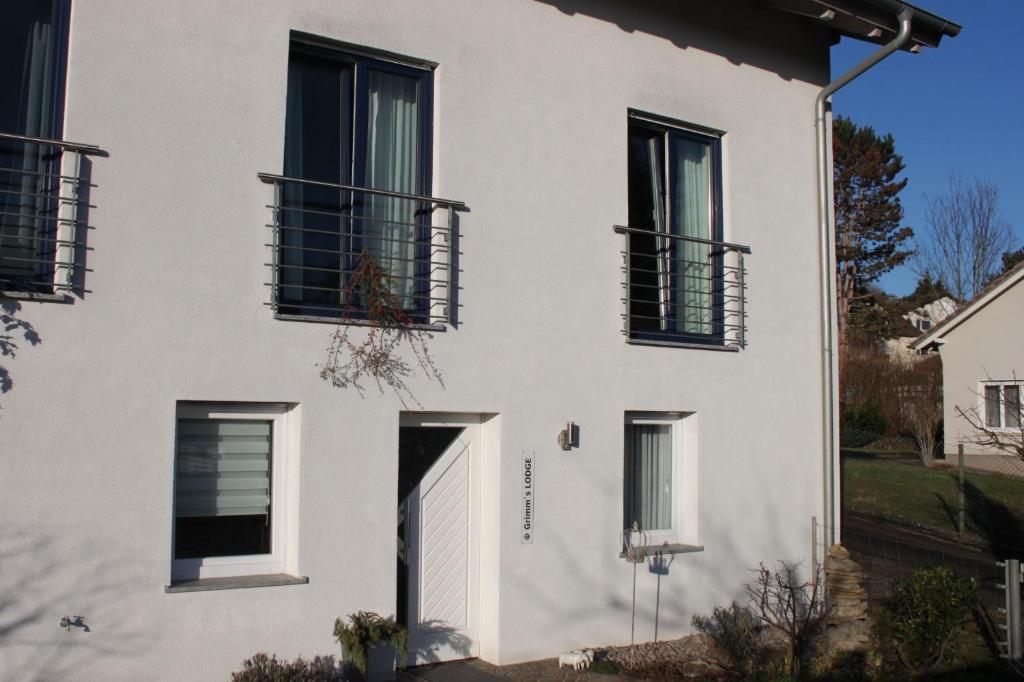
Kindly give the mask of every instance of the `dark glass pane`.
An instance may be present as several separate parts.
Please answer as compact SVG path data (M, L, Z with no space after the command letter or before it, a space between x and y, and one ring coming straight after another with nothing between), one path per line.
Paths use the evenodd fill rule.
M1007 428L1019 428L1021 425L1021 415L1020 386L1014 384L1004 386L1004 426Z
M61 136L68 3L60 0L18 0L4 4L0 35L0 132L55 140ZM51 292L55 243L58 180L60 148L0 138L0 288L39 292Z
M176 518L174 558L180 559L261 554L269 554L271 550L269 516L262 515L234 516L193 517Z
M650 235L633 233L629 236L630 250L629 256L630 274L630 331L658 331L662 329L663 297L669 293L660 283L666 254L665 245L653 234L664 230L664 156L663 133L638 126L631 126L629 132L629 170L628 181L629 227L653 231Z
M985 415L985 420L986 426L996 428L1000 427L1000 390L998 386L984 386Z
M280 261L278 299L280 312L296 314L327 315L336 314L341 305L341 276L344 248L350 232L348 197L346 193L337 189L294 182L285 184L282 194ZM286 118L284 174L289 177L333 183L348 183L348 125L351 109L351 70L335 62L293 53L290 58Z

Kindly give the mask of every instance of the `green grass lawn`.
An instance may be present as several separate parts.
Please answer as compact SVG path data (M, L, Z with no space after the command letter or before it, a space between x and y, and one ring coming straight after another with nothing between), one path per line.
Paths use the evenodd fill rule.
M959 507L957 468L928 468L916 461L903 458L857 454L843 456L843 504L844 510L886 520L948 536L957 534L957 514ZM1014 542L1024 536L1024 479L999 474L968 471L966 475L965 496L966 533L969 539L989 544L999 537L1004 542Z

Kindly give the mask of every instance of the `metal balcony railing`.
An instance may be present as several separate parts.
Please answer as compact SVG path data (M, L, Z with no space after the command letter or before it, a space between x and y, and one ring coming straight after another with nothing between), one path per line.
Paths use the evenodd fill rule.
M746 271L743 256L750 253L749 247L725 242L682 236L616 225L613 230L625 237L623 274L624 333L631 341L664 345L689 345L737 350L747 345L746 310Z
M274 187L273 220L268 226L272 229L270 269L270 305L279 318L365 323L375 317L368 309L364 277L370 262L407 323L437 327L457 323L458 295L458 213L467 209L463 202L357 186L260 173L258 178Z
M97 146L0 132L0 294L7 296L47 297L84 289L86 238L85 232L89 182L86 177L84 156L103 153Z

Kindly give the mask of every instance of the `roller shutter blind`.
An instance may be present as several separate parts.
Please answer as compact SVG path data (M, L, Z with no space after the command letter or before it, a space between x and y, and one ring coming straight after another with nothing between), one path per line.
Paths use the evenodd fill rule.
M270 514L270 480L272 448L272 422L259 420L201 419L179 419L177 430L175 512L177 517L246 516Z

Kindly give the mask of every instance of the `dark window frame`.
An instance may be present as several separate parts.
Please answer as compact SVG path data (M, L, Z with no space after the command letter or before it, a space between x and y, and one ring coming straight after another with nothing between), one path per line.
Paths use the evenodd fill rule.
M38 181L32 192L40 195L52 192L51 198L37 197L38 202L45 205L40 209L47 218L36 218L38 224L34 229L34 272L31 278L0 272L0 292L16 294L51 295L55 293L56 262L59 201L57 197L60 189L63 151L59 146L23 142L0 138L0 166L8 167L10 161L35 155L39 157ZM53 0L50 6L55 38L53 53L56 57L53 62L48 93L53 105L48 117L39 130L27 131L16 126L10 129L4 123L0 132L54 140L63 139L66 104L66 90L69 54L71 0ZM8 189L3 176L11 176L11 172L0 172L0 189ZM0 199L13 196L10 192L0 195ZM26 4L37 4L37 0L25 0ZM3 250L0 239L0 255ZM23 87L19 82L18 92ZM0 216L1 225L5 216Z
M339 123L342 132L339 153L339 177L329 182L366 188L366 146L369 91L365 85L370 70L408 77L416 80L417 132L416 196L429 196L432 188L433 150L434 65L420 60L401 58L391 54L324 40L293 32L290 39L289 68L294 59L310 59L337 66L340 76L347 69L351 74L343 76ZM416 229L414 305L405 311L415 323L428 323L430 315L429 289L431 224L432 206L425 202L414 211ZM363 243L360 210L365 206L368 193L340 190L339 195L339 234L345 256L338 259L339 287L343 289L356 264ZM366 312L358 306L312 302L304 295L296 302L283 295L289 285L277 282L277 314L290 317L366 319ZM282 271L287 270L286 251L278 251L275 265ZM288 175L287 157L282 175ZM283 206L284 213L296 207ZM285 147L289 135L285 130Z
M660 199L664 216L670 215L668 182L678 161L672 153L671 141L674 137L709 145L710 154L709 240L720 242L724 239L723 200L723 165L722 142L725 132L690 124L678 120L630 109L627 116L627 149L631 146L631 138L635 129L660 135L663 139L661 165ZM632 309L627 323L628 339L668 344L721 346L725 345L724 312L724 296L721 284L724 278L724 264L723 253L720 249L712 261L711 278L711 332L706 334L695 332L682 332L671 330L677 320L678 267L675 259L671 261L668 289L671 295L668 305L669 314L664 321L671 329L664 331L649 331L635 328ZM631 164L627 163L627 188L632 183ZM631 268L636 254L633 250L627 257ZM645 229L632 223L633 207L630 206L630 227ZM627 192L628 202L632 201L634 191L631 187ZM631 237L631 245L641 236L635 233ZM626 296L633 299L634 292L627 289Z

